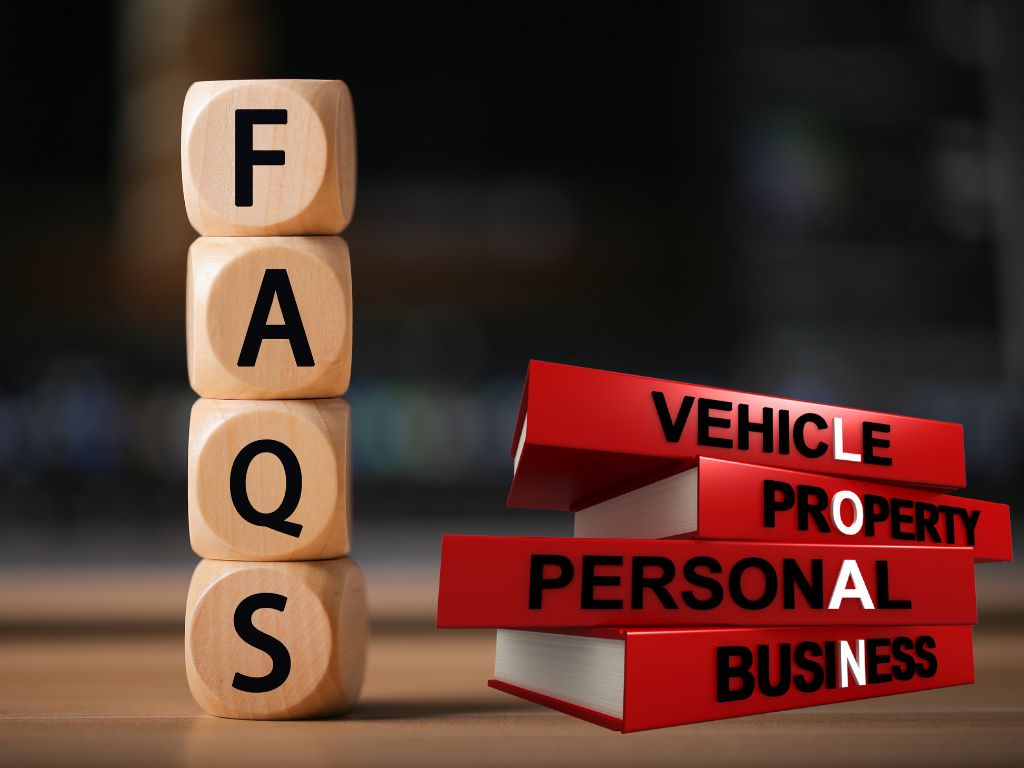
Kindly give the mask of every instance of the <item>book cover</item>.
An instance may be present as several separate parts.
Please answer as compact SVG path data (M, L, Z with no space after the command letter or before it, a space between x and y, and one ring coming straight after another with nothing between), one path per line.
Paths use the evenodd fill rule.
M576 537L670 538L679 537L726 540L773 541L801 543L894 545L899 546L931 545L972 546L976 562L1008 561L1013 558L1009 506L939 493L933 490L881 484L701 457L694 468L668 476L575 512L574 519Z
M515 472L507 504L516 507L574 510L629 487L645 475L690 466L701 456L835 475L949 489L965 486L963 428L958 424L824 405L559 364L530 361L511 451Z
M447 536L443 537L437 615L438 628L494 628L849 625L970 624L977 622L972 550L961 547L888 547L674 540L589 539L519 537Z
M972 631L970 626L818 627L739 629L607 629L568 634L499 629L494 677L489 686L609 728L628 732L966 684L974 682Z

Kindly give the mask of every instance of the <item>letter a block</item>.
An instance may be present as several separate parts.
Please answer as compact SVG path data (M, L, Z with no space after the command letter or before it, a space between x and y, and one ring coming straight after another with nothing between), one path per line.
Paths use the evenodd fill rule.
M187 268L186 329L189 378L193 389L202 397L221 399L280 399L333 397L343 395L349 384L352 341L352 300L349 255L346 243L338 237L213 237L197 239L190 248Z
M181 152L183 191L188 217L194 228L204 236L340 234L351 218L355 195L355 133L351 96L342 81L294 80L206 81L193 84L186 95L182 119Z
M325 400L263 401L197 400L192 410L189 437L188 483L189 528L193 550L202 557L223 560L271 561L312 560L342 557L349 552L349 490L348 477L349 405L339 397Z
M284 719L318 717L342 713L356 703L362 683L368 634L368 616L363 578L359 569L349 558L316 562L276 563L244 563L203 560L194 571L186 606L186 667L189 686L196 701L211 715L241 719Z

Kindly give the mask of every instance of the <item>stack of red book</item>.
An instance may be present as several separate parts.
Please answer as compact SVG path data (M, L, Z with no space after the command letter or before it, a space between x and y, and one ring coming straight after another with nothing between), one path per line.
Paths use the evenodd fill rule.
M440 628L498 628L493 687L604 726L627 732L956 685L973 682L972 626L977 618L973 569L975 561L1006 561L1012 557L1008 506L945 494L965 485L963 426L535 361L530 364L512 447L514 470L509 506L574 512L575 538L446 536L443 541L437 621Z

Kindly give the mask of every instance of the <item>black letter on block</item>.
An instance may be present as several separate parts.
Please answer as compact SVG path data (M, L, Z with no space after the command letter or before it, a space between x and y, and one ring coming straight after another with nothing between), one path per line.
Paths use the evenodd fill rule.
M253 525L266 527L292 537L299 537L302 528L301 524L287 521L295 511L301 498L302 478L301 468L297 458L288 446L278 441L270 439L260 439L246 445L236 456L231 469L229 482L231 498L237 512L245 520ZM254 508L248 496L247 487L247 473L253 459L263 453L271 453L279 459L285 472L285 492L279 507L272 512L264 514Z
M285 152L281 150L253 150L253 126L257 124L270 125L287 125L287 109L235 109L235 207L253 207L253 169L255 165L280 166L285 165Z
M563 555L553 554L531 554L529 589L529 608L533 610L542 608L542 590L563 588L570 584L573 577L574 568L571 560ZM544 578L544 569L548 564L560 568L558 575L551 578Z
M252 677L239 673L235 673L232 684L235 689L251 693L265 693L276 689L285 682L290 672L291 664L290 654L285 646L277 639L255 628L252 622L252 617L256 610L265 608L283 612L288 598L282 595L273 593L258 593L245 598L236 608L234 615L234 628L239 637L247 643L270 656L273 663L271 671L263 677Z
M300 367L311 367L315 364L286 269L266 269L237 363L238 367L255 367L263 339L287 339L290 344L296 365ZM284 323L278 325L269 325L268 320L276 295Z

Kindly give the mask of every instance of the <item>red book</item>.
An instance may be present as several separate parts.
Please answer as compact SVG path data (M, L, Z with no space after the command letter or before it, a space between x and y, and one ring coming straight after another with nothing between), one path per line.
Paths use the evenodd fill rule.
M977 622L972 551L962 547L891 547L669 540L581 539L512 537L444 536L442 546L437 622L441 628L498 628L847 625L972 624Z
M512 447L515 472L508 500L509 506L573 510L634 486L644 475L686 468L703 456L826 474L951 489L966 485L962 425L818 404L544 362L530 362Z
M969 626L910 626L906 627L721 629L683 630L645 629L603 629L569 634L502 630L498 633L495 674L489 686L609 728L629 732L972 683L974 679L972 634Z
M1008 561L1013 557L1009 509L1006 505L941 494L933 490L892 486L701 457L694 468L676 473L577 511L574 516L575 536L594 538L651 538L692 537L707 539L820 543L827 544L930 545L971 546L976 561Z

